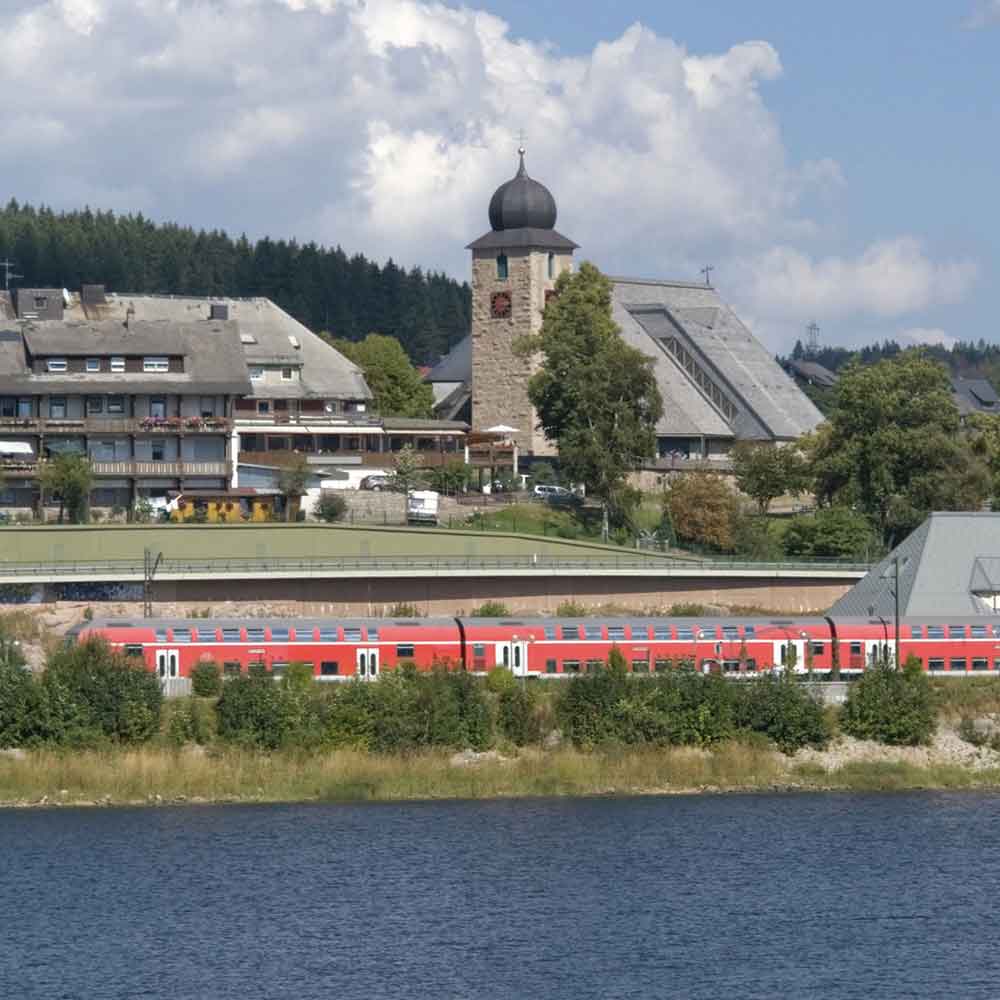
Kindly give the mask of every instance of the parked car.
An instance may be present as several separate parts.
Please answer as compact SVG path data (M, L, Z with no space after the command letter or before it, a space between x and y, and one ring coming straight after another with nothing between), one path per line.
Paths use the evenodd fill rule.
M360 489L376 491L386 490L391 488L391 477L384 474L372 474L363 478L360 483Z
M539 484L534 486L533 491L534 498L545 500L555 497L561 497L568 498L573 496L572 492L567 488L555 485L545 484Z

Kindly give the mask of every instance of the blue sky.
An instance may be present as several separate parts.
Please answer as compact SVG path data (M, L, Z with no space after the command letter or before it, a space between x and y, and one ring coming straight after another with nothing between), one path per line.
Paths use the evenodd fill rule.
M828 343L998 338L991 306L1000 260L994 192L999 142L994 105L999 90L1000 0L845 0L837 5L779 0L620 3L475 0L467 5L409 0L7 0L0 15L0 85L7 96L7 142L0 144L1 195L68 208L89 204L193 225L319 241L467 278L466 244L485 230L488 196L514 169L517 131L527 130L528 170L551 188L560 206L558 228L581 243L581 256L616 274L693 279L710 262L719 289L771 348L785 351L814 319Z

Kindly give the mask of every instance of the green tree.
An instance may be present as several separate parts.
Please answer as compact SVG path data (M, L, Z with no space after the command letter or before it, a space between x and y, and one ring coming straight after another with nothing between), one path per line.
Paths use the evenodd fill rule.
M739 512L739 499L721 475L705 472L693 472L671 477L664 492L662 502L665 515L669 517L675 536L679 541L697 544L725 552L732 551L734 544L734 532Z
M294 456L291 464L283 467L279 473L278 486L285 503L285 521L293 521L298 510L302 496L306 494L312 472L306 456L299 454Z
M364 340L354 343L343 340L334 340L333 346L361 368L373 396L374 407L383 416L430 418L433 413L433 390L411 363L399 341L394 337L371 332Z
M460 458L453 458L444 465L434 468L427 473L427 478L432 489L447 495L457 494L465 488L468 476L468 468Z
M791 521L784 534L784 547L786 554L794 556L824 558L862 558L869 557L880 548L868 520L864 514L846 507L835 506L822 508L812 514L795 516Z
M821 426L810 443L815 492L819 501L853 507L867 515L884 543L889 547L915 528L933 510L977 510L988 492L988 477L983 462L974 454L969 437L960 433L959 414L953 401L947 370L921 352L908 352L866 367L854 363L843 370L837 385L835 407L828 423Z
M795 445L778 446L759 442L740 442L732 449L731 458L738 488L757 503L760 515L767 514L773 499L783 495L798 495L805 491L809 481L807 461Z
M874 666L866 669L861 679L850 686L846 701L841 711L841 726L846 733L861 739L870 739L893 745L915 745L929 743L937 726L931 684L918 662L908 662L902 671L895 669L887 658Z
M42 464L39 478L43 491L59 497L59 521L62 522L65 513L71 523L85 523L88 519L89 494L93 485L94 477L91 465L85 456L75 453L62 453Z
M541 357L540 367L529 383L529 396L546 436L558 444L561 469L570 480L586 484L588 493L603 502L606 537L609 517L623 522L636 502L636 491L627 488L627 476L656 453L655 425L662 413L662 402L653 373L653 360L624 342L611 313L611 283L594 265L585 262L576 274L562 273L556 283L556 297L547 305L540 334L525 339L518 349Z
M393 457L393 471L391 477L391 488L396 491L408 495L410 491L421 488L425 481L425 476L420 456L411 445L406 445Z

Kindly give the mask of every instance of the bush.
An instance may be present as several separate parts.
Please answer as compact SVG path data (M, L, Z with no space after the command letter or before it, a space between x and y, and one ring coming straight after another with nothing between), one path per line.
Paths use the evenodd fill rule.
M310 747L322 742L325 730L326 700L322 693L311 688L303 689L293 683L277 683L264 671L233 678L224 685L217 706L218 729L220 737L237 743L269 749L293 746Z
M560 603L556 609L556 616L564 618L575 618L586 617L590 610L583 604L571 600L567 600Z
M317 504L315 510L316 517L327 524L339 521L343 518L347 510L347 503L345 498L338 493L330 491L323 491Z
M845 733L860 739L869 739L892 745L916 745L929 743L935 731L936 723L932 690L929 680L917 663L908 663L902 671L883 664L868 668L860 679L850 686L846 701L841 711L841 726Z
M497 710L497 727L503 737L518 746L523 746L539 742L541 738L541 726L538 716L534 686L515 685L500 692Z
M391 606L386 613L386 617L404 619L410 619L424 617L417 605L410 603L400 602Z
M814 514L797 516L791 519L783 539L785 551L788 555L817 558L839 557L844 558L867 558L879 548L870 523L864 514L847 507L829 507L817 510Z
M822 703L796 680L793 672L785 671L779 676L771 674L751 679L738 685L736 704L736 723L743 730L764 735L782 751L789 754L805 746L822 747L828 743L831 734Z
M510 617L510 611L505 603L498 601L487 601L478 607L473 609L471 613L471 617L482 618L506 618Z
M182 746L189 743L206 744L211 742L214 728L212 724L213 715L211 705L200 702L195 698L174 699L167 704L165 713L167 717L166 732L167 741L176 746Z
M3 653L0 657L0 747L16 747L36 744L44 739L45 734L38 729L44 717L40 686L26 668L18 651L13 645L4 643L2 647Z
M487 689L492 693L499 694L512 690L518 686L517 680L509 669L501 666L496 666L488 674L486 680Z
M199 697L217 697L221 690L221 674L218 664L212 661L202 661L197 664L191 672L192 690L193 694Z

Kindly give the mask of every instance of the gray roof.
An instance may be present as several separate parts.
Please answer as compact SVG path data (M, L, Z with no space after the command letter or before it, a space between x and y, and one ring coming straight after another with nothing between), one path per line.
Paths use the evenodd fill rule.
M534 249L570 251L578 248L578 244L552 229L526 227L488 232L466 246L469 250Z
M825 387L833 387L838 380L838 376L833 372L817 362L809 360L790 359L787 363L793 373L811 383Z
M978 412L991 413L1000 412L1000 398L989 381L985 379L966 379L956 376L952 376L951 381L954 399L961 415L965 416Z
M660 436L696 436L770 440L794 439L816 427L824 419L816 407L710 286L692 283L613 278L612 313L627 342L655 359L655 374L664 402L664 414L656 428ZM701 369L737 410L732 422L670 354L662 341L672 336L688 351Z
M472 368L472 336L468 335L456 344L423 379L430 383L459 383L467 381L471 378Z
M936 617L995 613L992 595L1000 593L1000 514L980 512L935 512L831 608L831 616L869 617L869 608L888 620L894 615L894 559L899 561L899 604L901 617Z

